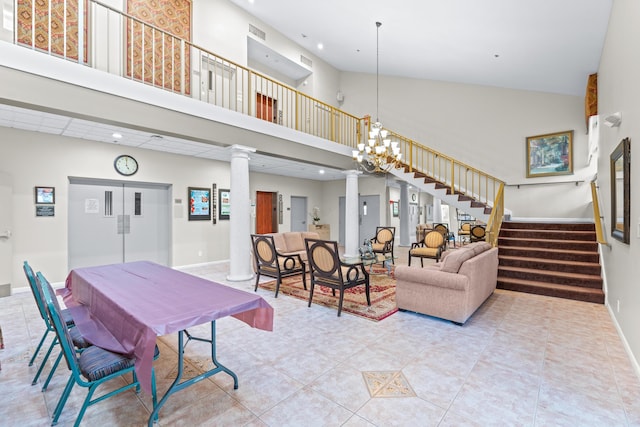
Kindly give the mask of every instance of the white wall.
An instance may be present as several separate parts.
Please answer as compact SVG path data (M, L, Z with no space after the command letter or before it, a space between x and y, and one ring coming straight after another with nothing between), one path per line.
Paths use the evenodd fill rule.
M230 188L230 163L134 148L2 127L0 169L13 177L13 257L12 288L25 287L21 263L26 260L54 282L63 281L68 273L67 262L67 216L69 176L140 182L164 183L172 185L172 200L182 199L182 204L172 206L172 265L177 266L229 259L229 221L219 221L214 225L208 221L188 221L186 200L188 186L209 187L214 183L220 188ZM258 173L250 173L250 191L255 204L255 191L277 191L283 195L284 209L282 231L290 231L290 212L288 210L291 195L308 196L309 206L324 206L324 184L319 182ZM34 186L54 186L56 191L55 217L35 217ZM113 165L115 157L123 153L132 154L140 164L140 171L130 178L125 178L115 172ZM256 228L253 219L251 232Z
M607 234L611 247L603 249L604 264L608 287L607 302L636 361L636 368L640 375L640 327L640 290L638 280L640 276L640 235L637 230L640 225L640 199L638 190L640 186L640 157L634 155L640 142L640 54L635 41L640 40L640 29L637 24L640 19L640 3L636 0L614 0L608 30L598 75L598 112L602 118L616 112L622 112L622 122L619 128L609 128L601 125L600 144L598 163L599 170L598 179ZM631 138L631 233L630 244L625 244L610 237L611 223L611 202L609 156L621 140L626 137ZM619 300L620 310L617 309Z
M209 50L227 59L244 66L248 65L247 50L247 37L251 37L292 61L306 68L309 68L300 62L300 54L312 60L313 65L312 69L313 74L306 79L306 86L301 80L295 89L331 105L337 106L336 95L339 85L340 75L337 70L310 52L285 37L275 29L226 0L194 0L192 13L193 33L193 41L196 45ZM249 23L266 32L266 40L259 39L249 34Z
M525 187L508 186L505 190L505 205L517 217L593 218L586 207L590 201L588 186L529 185L550 182L591 180L595 172L595 165L587 166L588 140L584 115L584 101L581 97L463 84L380 76L380 103L379 118L384 126L429 147L469 164L510 184L529 184ZM526 137L574 129L573 152L574 175L526 179ZM375 120L375 75L344 72L340 83L345 96L343 109L357 116L371 115ZM530 200L548 200L562 200L562 203L547 203L531 204Z
M250 177L250 191L252 203L255 207L257 191L272 192L278 192L283 198L283 223L278 225L278 231L282 232L291 230L291 196L296 196L307 197L307 207L310 213L314 206L320 207L321 219L323 223L329 219L325 217L325 205L323 202L323 182L303 179L294 179L289 177L259 173L252 173ZM255 232L255 208L252 217L252 232ZM309 225L313 219L307 214L307 222Z

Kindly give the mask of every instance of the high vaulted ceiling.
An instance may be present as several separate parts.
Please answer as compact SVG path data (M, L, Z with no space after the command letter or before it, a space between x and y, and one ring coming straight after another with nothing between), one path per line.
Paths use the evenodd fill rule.
M584 95L588 75L597 72L608 23L612 0L333 0L230 0L237 5L339 70L370 73L376 73L376 20L382 23L379 32L379 60L380 74L575 95Z

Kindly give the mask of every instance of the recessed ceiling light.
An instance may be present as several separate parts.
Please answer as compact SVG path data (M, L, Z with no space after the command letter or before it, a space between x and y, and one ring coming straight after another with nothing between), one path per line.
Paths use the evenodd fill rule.
M248 0L249 3L252 4L254 3L254 0Z
M321 50L323 49L323 45L322 43L318 43L317 47L320 51Z
M319 172L320 175L325 174L325 170L324 169L320 169Z
M122 134L115 132L117 133L113 133L112 136L113 138L120 139L122 138Z

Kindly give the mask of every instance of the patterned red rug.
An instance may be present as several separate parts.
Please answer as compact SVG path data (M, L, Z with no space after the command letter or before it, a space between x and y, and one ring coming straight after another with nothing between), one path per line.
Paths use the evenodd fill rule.
M342 311L374 321L380 321L390 316L398 311L395 300L395 279L392 272L391 276L386 276L386 269L374 267L373 272L378 274L370 274L370 292L371 306L366 305L365 286L358 286L345 291ZM308 302L309 291L303 289L301 276L294 276L283 279L280 288L280 292ZM337 312L339 293L334 297L330 288L317 285L314 290L314 294L312 303L335 308ZM275 292L276 280L258 285L264 289ZM310 280L307 275L307 289L310 285Z

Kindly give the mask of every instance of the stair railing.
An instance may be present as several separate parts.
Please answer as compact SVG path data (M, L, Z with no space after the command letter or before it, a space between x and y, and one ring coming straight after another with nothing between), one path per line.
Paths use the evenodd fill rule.
M591 183L592 204L593 208L594 220L595 225L597 242L603 245L609 246L604 234L602 222L603 217L600 210L598 193L597 189L597 185L594 179Z
M371 125L370 120L354 116L239 64L145 22L138 18L95 0L61 0L59 7L65 12L60 17L50 14L48 3L28 2L16 2L14 36L16 44L175 93L329 140L355 149L363 136L363 129ZM452 194L465 194L480 202L490 206L496 198L501 181L479 170L393 132L392 136L400 143L401 152L411 171L418 171L447 185Z
M431 178L444 184L448 187L451 194L459 194L466 195L488 206L492 205L497 196L499 187L504 185L503 181L442 153L425 146L395 132L389 131L390 139L398 141L404 163L410 172L419 172Z
M486 236L485 240L490 243L494 247L496 247L498 243L498 238L504 215L504 185L502 182L499 186L495 201L486 227Z

